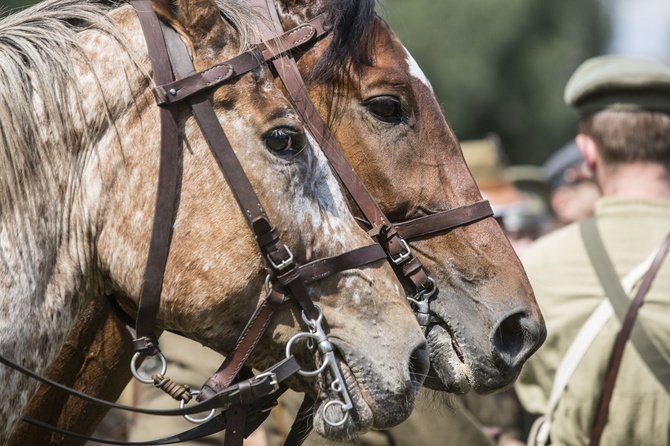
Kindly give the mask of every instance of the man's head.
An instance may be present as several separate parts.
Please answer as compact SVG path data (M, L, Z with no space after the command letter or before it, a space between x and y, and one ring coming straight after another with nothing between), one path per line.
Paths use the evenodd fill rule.
M663 164L667 169L670 165L670 68L652 60L632 57L611 55L593 58L586 61L578 68L567 83L564 97L567 104L575 108L580 115L579 124L580 133L576 140L590 168L595 169L595 163L599 162L601 168L614 169L624 164L641 163Z

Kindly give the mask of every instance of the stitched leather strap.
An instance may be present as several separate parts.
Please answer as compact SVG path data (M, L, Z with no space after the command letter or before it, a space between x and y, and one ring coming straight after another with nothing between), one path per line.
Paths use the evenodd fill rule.
M212 66L200 72L187 75L176 81L156 86L153 91L158 105L179 102L197 93L220 85L235 77L242 75L260 66L275 57L322 36L325 32L322 21L324 19L320 16L308 22L303 24L277 37L256 46L251 50L241 54L223 63Z
M484 200L475 203L425 216L405 222L399 223L394 223L402 239L409 240L434 234L438 232L444 231L469 224L494 215L492 209L488 200Z
M650 270L645 276L641 285L627 313L622 327L616 339L615 346L611 357L605 382L603 388L596 415L590 441L590 446L595 446L599 445L602 433L607 422L609 407L617 377L620 367L626 343L633 329L638 311L667 253L670 246L670 235L668 235L664 241L662 246L654 261Z
M159 305L166 264L169 250L172 227L176 206L177 186L179 170L178 112L176 106L171 106L160 109L161 135L161 149L158 184L152 232L138 311L136 329L137 335L134 342L135 350L147 355L153 355L159 352L158 341L154 334L154 327ZM173 79L159 22L148 0L131 0L131 4L136 10L145 35L156 83L167 83Z
M169 437L153 440L138 442L131 442L108 440L84 435L63 429L35 419L31 417L24 417L24 421L35 426L70 437L91 441L98 443L125 446L136 446L173 444L200 439L219 432L226 429L227 421L227 412L223 412L215 418L203 424L191 429ZM258 428L268 416L272 407L276 406L276 399L287 390L286 385L280 384L279 390L263 397L258 399L254 404L247 406L245 424L245 438Z

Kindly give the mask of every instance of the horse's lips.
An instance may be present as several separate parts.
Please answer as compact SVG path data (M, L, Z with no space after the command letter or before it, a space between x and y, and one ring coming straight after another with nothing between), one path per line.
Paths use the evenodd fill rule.
M447 328L445 324L435 324L430 326L427 337L430 353L431 368L429 373L434 379L425 381L431 387L440 389L459 394L466 393L472 389L472 384L471 380L473 376L467 364L467 359L464 355L463 350ZM435 382L435 377L440 382Z
M341 395L334 395L330 388L331 379L327 380L322 391L325 395L321 398L319 403L314 407L314 429L321 435L344 440L348 439L351 433L360 433L371 429L374 419L371 407L366 403L361 390L352 371L343 359L337 355L337 364L341 372L345 382L343 387L348 391L354 407L349 413L349 418L342 426L331 426L327 424L323 418L322 412L325 405L336 399L341 400Z

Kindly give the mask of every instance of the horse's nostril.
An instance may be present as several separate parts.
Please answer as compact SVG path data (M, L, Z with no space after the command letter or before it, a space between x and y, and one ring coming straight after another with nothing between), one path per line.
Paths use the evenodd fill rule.
M516 312L502 319L493 334L492 340L494 355L501 365L511 368L514 368L523 363L535 350L540 342L540 330L528 315L524 312Z
M424 344L413 351L410 356L409 367L411 385L412 385L415 395L420 389L428 373L430 365L429 358L429 354L427 346Z

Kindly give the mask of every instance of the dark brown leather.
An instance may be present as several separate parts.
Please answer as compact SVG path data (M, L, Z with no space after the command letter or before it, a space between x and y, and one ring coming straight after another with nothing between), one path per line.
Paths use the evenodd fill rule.
M372 228L370 233L385 250L399 278L412 286L418 292L434 287L434 283L425 271L419 260L414 257L402 241L404 232L414 238L431 234L476 221L494 215L487 201L461 208L449 210L398 225L396 231L377 204L344 155L343 151L311 100L293 57L289 54L283 54L271 61L304 123L318 142L329 161L334 171ZM268 39L283 31L274 3L270 0L249 0L250 5L261 15L267 19L261 28L264 38ZM411 263L408 268L403 267L406 263Z
M237 342L234 351L226 357L224 361L215 374L204 384L198 397L198 401L205 401L229 386L237 376L239 372L260 339L276 310L278 310L284 300L285 296L272 288L269 294L258 309L254 313Z
M249 226L256 236L261 252L277 265L288 258L288 250L279 239L279 233L269 220L263 209L216 116L206 93L202 92L187 98L189 104L207 142L218 164L247 219ZM316 317L316 310L307 290L306 284L343 270L360 267L383 258L383 254L377 245L368 245L331 258L321 259L300 267L291 261L285 269L275 269L274 275L289 291L305 312L308 317ZM284 296L272 288L266 301L255 313L240 337L234 350L226 359L215 375L206 382L198 399L204 401L231 385L265 330L272 316L284 300ZM185 47L174 30L164 25L163 33L168 44L169 56L178 77L186 76L193 72L193 66Z
M398 232L403 239L409 240L430 235L472 223L494 215L489 201L485 200L457 208L446 210L405 222L395 224Z
M241 405L235 405L226 411L226 432L224 442L224 446L242 446L244 439L246 420L247 412L245 407Z
M158 105L179 102L199 92L221 85L234 77L242 75L260 66L280 54L291 50L319 37L325 33L322 22L322 17L320 16L309 22L301 25L265 43L261 43L251 50L241 54L223 63L212 66L201 72L191 74L173 82L157 85L153 91Z
M161 152L157 193L151 240L145 270L137 318L135 349L147 355L153 355L160 351L154 333L154 328L160 300L164 275L169 249L173 222L176 206L177 187L179 172L179 153L178 112L176 106L169 106L160 109L161 133ZM159 21L148 0L132 0L131 3L136 10L145 34L156 83L168 83L173 79Z
M668 252L670 245L670 233L663 241L659 250L652 263L650 268L645 275L635 297L629 307L621 329L617 336L600 398L590 438L590 446L595 446L599 445L604 428L607 422L609 407L617 377L620 367L625 347L631 333L640 307L662 263Z
M312 283L322 279L340 271L359 268L379 260L386 259L386 254L380 245L376 244L372 244L336 256L319 259L304 265L300 265L300 274L306 284Z

